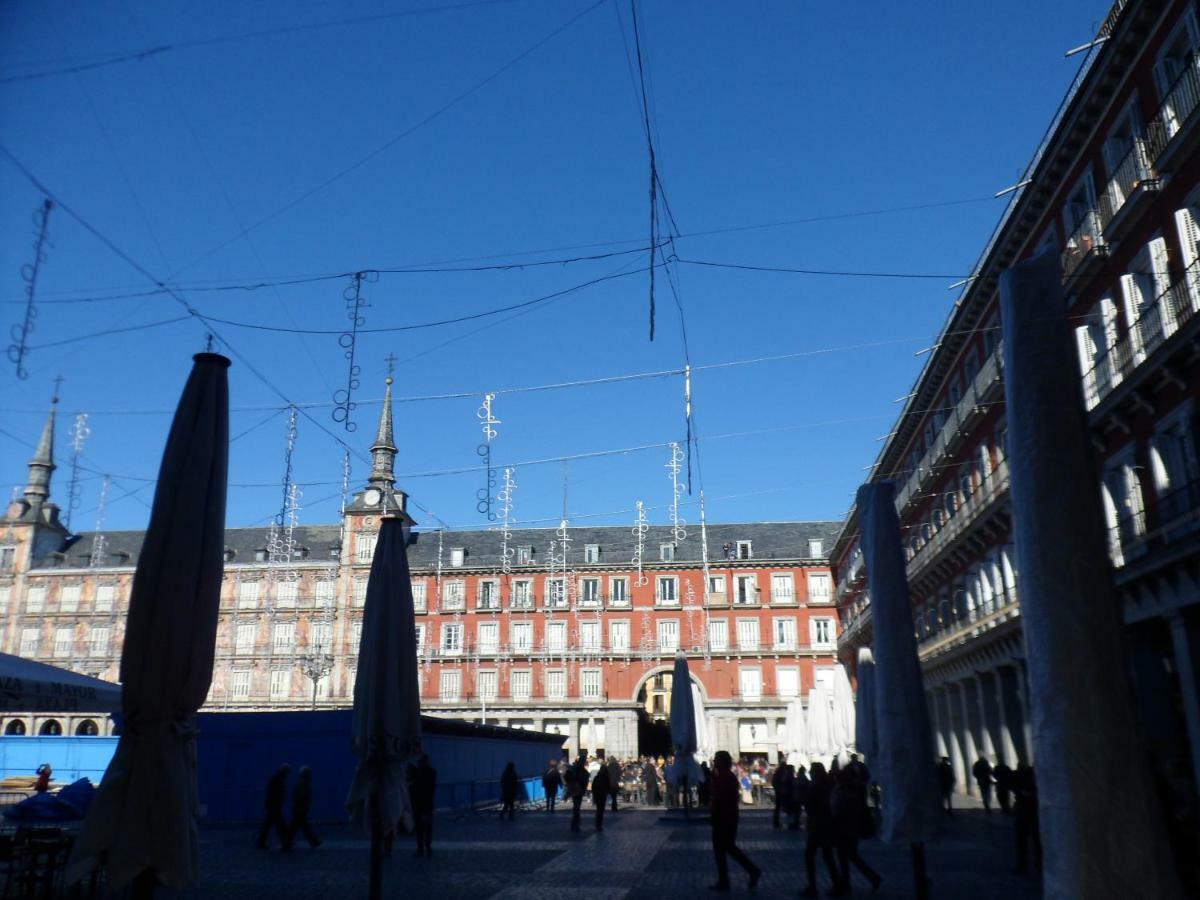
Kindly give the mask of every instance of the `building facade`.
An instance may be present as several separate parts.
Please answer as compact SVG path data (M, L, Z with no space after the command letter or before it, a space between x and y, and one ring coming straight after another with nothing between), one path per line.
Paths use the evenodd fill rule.
M670 526L611 527L412 532L409 554L416 614L423 711L436 715L560 733L566 748L626 756L667 750L671 670L677 650L687 655L704 704L711 750L774 755L788 704L834 674L837 624L828 555L838 523L717 524L678 532ZM389 386L366 485L349 499L341 522L328 525L228 529L214 677L207 707L227 711L351 706L368 576L382 516L406 516L407 497L393 484L394 447ZM143 532L125 531L69 535L50 496L55 414L51 412L30 467L25 496L11 504L0 530L0 650L117 681L125 615ZM0 719L2 733L94 733L112 727L92 715L11 715Z
M1113 6L1079 77L939 337L871 477L895 480L917 639L938 752L951 758L961 787L974 790L969 767L980 756L1012 765L1033 759L1021 611L1020 565L1014 554L1007 467L1003 369L1000 349L998 277L1011 264L1051 248L1061 255L1064 291L1076 337L1082 400L1089 414L1096 483L1107 518L1109 549L1126 625L1131 669L1159 777L1194 808L1200 772L1200 472L1197 453L1200 382L1200 27L1194 0L1123 0ZM872 637L869 587L865 580L853 509L832 551L841 621L840 656L851 666Z

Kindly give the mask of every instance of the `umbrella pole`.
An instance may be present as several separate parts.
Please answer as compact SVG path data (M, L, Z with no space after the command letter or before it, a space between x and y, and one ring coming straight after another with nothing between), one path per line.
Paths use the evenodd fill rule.
M377 795L371 794L369 801L371 820L371 840L370 857L369 896L370 900L381 900L382 892L382 826Z
M924 842L914 842L910 845L911 850L915 892L915 897L919 900L928 900L929 894L929 881L926 871L925 849Z

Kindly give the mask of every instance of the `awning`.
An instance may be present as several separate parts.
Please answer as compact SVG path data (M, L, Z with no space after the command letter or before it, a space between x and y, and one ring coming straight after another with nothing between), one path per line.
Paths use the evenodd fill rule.
M121 707L121 689L119 685L52 666L8 654L0 654L0 712L47 712L60 713L83 712L118 712Z

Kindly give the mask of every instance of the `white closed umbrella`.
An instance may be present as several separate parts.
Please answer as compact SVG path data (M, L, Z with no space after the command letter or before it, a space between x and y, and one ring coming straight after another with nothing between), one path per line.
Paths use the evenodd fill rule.
M696 732L697 753L704 757L709 756L709 735L705 710L699 687L696 683L692 681L691 686Z
M856 736L855 703L853 691L844 665L838 664L834 670L833 691L833 714L835 743L840 750L854 746Z
M684 811L689 814L690 804L688 785L697 783L701 774L696 758L698 748L696 714L692 684L687 659L682 651L678 651L675 658L670 703L670 727L674 762L665 775L670 783L682 785L684 789Z
M121 686L116 684L16 656L0 653L0 712L32 711L37 712L118 712L121 707Z
M823 686L817 686L809 690L806 723L806 748L808 754L813 760L831 755L834 751L829 693Z
M180 890L197 879L199 859L194 715L205 700L211 683L223 565L228 456L228 359L212 353L197 354L173 419L160 467L150 519L134 575L121 662L123 727L118 746L77 840L67 873L75 881L103 863L112 889L135 883L135 893L149 896L156 881Z
M411 829L414 820L407 784L407 764L421 747L420 709L413 599L406 547L407 531L399 517L383 517L367 586L358 669L354 692L353 749L359 759L346 804L352 820L371 829L370 897L381 897L382 836L402 824Z
M855 743L856 749L868 760L872 761L877 752L875 706L875 663L870 649L864 647L859 650L856 674L858 687L855 705L856 728Z
M803 754L807 751L805 717L802 702L798 696L789 702L786 709L785 722L785 734L784 743L782 748L787 756L789 763L796 764L792 758Z

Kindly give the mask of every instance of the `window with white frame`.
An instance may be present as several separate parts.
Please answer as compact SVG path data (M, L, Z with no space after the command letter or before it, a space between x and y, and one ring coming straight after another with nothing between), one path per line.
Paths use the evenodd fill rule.
M813 618L809 620L811 644L815 647L829 647L833 645L835 637L834 630L834 618Z
M414 607L414 612L425 612L427 609L427 583L424 579L411 581Z
M20 643L20 652L22 656L32 656L37 654L40 641L40 629L36 627L27 627L22 629Z
M521 609L529 609L533 607L532 588L532 581L527 579L521 579L512 581L511 590L511 604L512 608Z
M1188 409L1183 408L1160 421L1150 444L1151 467L1155 491L1158 498L1159 521L1168 522L1191 511L1190 492L1188 486L1195 483L1200 476L1196 447L1193 440L1192 418Z
M762 673L759 667L741 667L739 671L739 682L741 698L748 700L757 700L762 698Z
M419 623L415 625L415 639L417 655L421 655L425 647L425 643L426 623Z
M740 560L747 560L753 558L752 546L752 542L748 540L737 541L736 548L736 558Z
M237 624L235 632L235 653L242 654L250 654L254 652L254 648L256 636L256 626L252 623Z
M461 653L463 648L463 630L464 626L460 623L446 623L442 625L442 630L441 653L448 655L455 655Z
M675 606L679 604L678 585L678 579L674 576L658 576L656 580L656 602L660 605Z
M459 611L465 609L465 585L463 581L456 580L454 581L444 581L442 588L442 609L452 611Z
M252 609L257 607L259 596L259 581L241 581L238 587L238 608L243 609Z
M90 630L89 641L89 655L93 657L104 657L108 655L108 651L110 638L110 628L107 626L92 626Z
M510 693L513 700L530 700L532 693L532 672L528 670L515 670L510 673Z
M9 608L11 602L12 590L11 586L4 585L0 587L0 616L4 616L8 614Z
M295 623L276 623L273 628L272 637L273 652L277 654L285 654L293 651L295 640Z
M579 627L580 649L585 651L598 652L601 648L601 627L599 621L585 622L580 623Z
M814 603L828 603L832 598L832 583L831 576L827 573L808 573L807 578L808 601Z
M275 589L276 595L276 608L289 609L295 608L298 596L299 581L294 579L291 579L278 582Z
M476 681L477 685L477 693L479 698L485 701L494 701L498 695L498 673L494 670L482 670L478 672Z
M377 539L377 535L372 533L361 533L357 535L356 546L356 562L361 563L369 563L373 560Z
M78 610L81 593L81 585L75 584L69 584L62 587L60 592L59 605L60 611L66 613L72 613Z
M493 579L483 579L478 582L477 608L485 610L498 610L500 606L500 586L498 581Z
M724 652L728 650L728 622L723 619L710 619L708 627L709 645L711 650L715 652Z
M516 563L519 565L528 565L533 562L534 550L533 546L518 546L516 549Z
M800 682L798 669L793 667L781 667L776 669L776 676L777 694L781 697L800 697Z
M449 556L449 566L455 568L459 568L464 565L465 557L465 548L451 548Z
M325 604L333 600L335 596L335 583L332 579L324 578L316 580L315 595L316 600L321 604Z
M600 562L600 546L597 544L586 544L584 548L584 560L585 564L595 564Z
M771 597L773 603L791 604L795 602L794 581L791 573L776 573L771 575Z
M452 702L456 701L460 698L461 688L461 674L459 670L442 670L440 676L440 699L444 702Z
M672 543L664 543L660 545L660 561L674 561L675 557L675 545Z
M46 586L36 585L28 588L26 596L26 613L39 613L44 611L47 592Z
M735 584L735 591L734 602L740 604L751 605L759 603L759 594L755 575L737 575L734 580Z
M96 612L109 612L113 609L116 593L116 586L108 584L97 585L94 606Z
M58 658L69 657L73 655L74 643L74 627L60 627L55 629L54 656Z
M758 650L760 641L760 627L759 622L756 618L737 619L738 648L742 650Z
M290 696L292 679L292 673L290 669L282 668L271 669L270 680L270 698L276 700L288 698Z
M585 577L580 579L580 604L587 606L599 606L601 598L600 589L601 580L597 577Z
M774 650L795 650L797 646L797 627L796 618L775 618L773 624Z
M679 649L679 624L677 620L658 620L657 625L658 649L663 652L673 652Z
M708 579L708 590L710 594L724 595L726 591L726 579L724 575L710 575Z
M333 627L331 623L312 623L309 627L309 649L315 652L329 652L332 646ZM357 652L357 647L353 648Z
M823 543L823 539L808 539L808 556L811 558L820 558L824 556Z
M498 653L499 647L499 623L495 622L483 622L478 625L478 644L480 653L493 654Z
M567 622L549 622L546 626L546 648L551 651L562 651L566 649L567 645Z
M581 699L594 700L598 700L602 698L602 673L600 669L585 669L581 670L580 691Z
M1153 73L1162 107L1159 121L1165 132L1164 137L1171 138L1178 132L1189 110L1187 99L1188 86L1181 78L1189 67L1194 67L1198 64L1197 51L1200 46L1200 35L1194 11L1188 8L1163 44L1153 67Z
M564 608L567 604L565 579L561 577L548 578L545 580L546 593L545 600L547 606L554 608Z
M630 648L630 633L628 621L613 621L609 623L610 649L614 652L627 652Z
M236 670L231 673L231 695L236 699L245 699L249 697L250 691L251 673L247 670Z
M566 696L566 671L559 669L554 669L545 671L546 697L549 699L564 699Z
M360 608L365 605L368 583L368 579L363 577L353 579L352 595L353 605Z
M629 592L629 581L628 577L614 577L609 578L610 603L615 606L620 606L628 604L630 595Z
M1175 216L1182 254L1181 262L1184 268L1189 301L1193 310L1200 309L1200 193L1192 197L1182 209L1176 211Z
M512 647L515 652L523 652L527 653L533 649L533 624L526 622L512 623L511 632Z
M1090 171L1086 171L1075 185L1064 205L1062 214L1065 233L1068 235L1067 248L1082 254L1089 252L1099 238L1096 221L1093 214L1096 207L1096 195L1093 178ZM971 374L968 379L972 381L975 375Z
M1129 272L1121 276L1122 292L1135 364L1140 364L1148 351L1177 329L1177 320L1170 302L1158 302L1169 285L1166 242L1160 236L1148 243L1130 264Z

